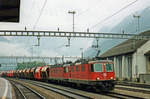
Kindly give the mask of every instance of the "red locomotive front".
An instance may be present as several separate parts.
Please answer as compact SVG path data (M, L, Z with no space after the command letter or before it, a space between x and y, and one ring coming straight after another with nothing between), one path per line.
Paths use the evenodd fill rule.
M112 61L108 60L103 60L105 61L101 61L89 62L89 64L91 68L89 69L91 69L90 78L89 76L91 83L92 81L94 85L99 88L103 89L112 90L114 88L115 82L115 78L114 65Z
M90 70L91 68L91 75L90 80L97 81L113 80L115 80L115 78L114 67L113 62L104 61L98 62L89 63L91 66Z

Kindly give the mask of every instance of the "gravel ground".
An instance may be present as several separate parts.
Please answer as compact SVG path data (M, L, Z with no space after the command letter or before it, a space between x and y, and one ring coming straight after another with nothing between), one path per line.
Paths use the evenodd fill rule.
M45 84L49 86L50 86L62 89L68 89L72 91L73 92L75 92L82 95L85 95L94 99L110 99L110 97L108 96L107 96L100 94L89 92L76 89L75 89L68 87L61 86L52 84L44 83ZM112 96L111 99L115 99L116 98L112 98ZM41 83L43 82L38 82ZM57 99L57 98L56 97L56 99Z
M113 91L115 92L128 95L133 95L139 97L145 98L146 99L150 99L150 94L146 94L141 92L142 93L138 92L128 91L124 90L116 89Z
M41 88L31 84L23 82L23 81L19 81L17 80L18 82L22 82L26 85L27 85L35 90L40 93L42 93L40 94L46 97L46 99L68 99L67 97L63 96L52 91L47 90L43 88ZM90 97L94 99L117 99L115 98L111 98L113 97L106 96L102 94L94 93L80 90L76 89L74 89L67 87L61 86L50 84L47 83L47 85L55 87L62 89L67 89L72 90L72 91L82 95L85 95ZM143 93L130 91L123 90L119 89L115 89L114 92L124 94L133 96L142 97L146 99L150 99L150 94ZM39 82L37 83L41 83L43 82ZM45 82L44 84L46 84Z
M16 99L15 91L13 85L12 88L12 99Z
M20 82L23 83L25 85L29 86L31 88L40 93L40 94L43 95L46 99L68 99L66 97L56 93L45 89L40 87L37 87L37 86L28 83L22 82L22 81L17 81L17 82ZM16 80L15 80L16 81Z

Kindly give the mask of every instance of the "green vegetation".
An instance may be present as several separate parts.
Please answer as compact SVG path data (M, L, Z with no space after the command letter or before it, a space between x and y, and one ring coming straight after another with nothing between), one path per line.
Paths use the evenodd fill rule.
M39 62L33 61L35 62L29 62L17 63L17 66L16 70L21 69L30 68L34 67L45 66L47 64L43 62Z

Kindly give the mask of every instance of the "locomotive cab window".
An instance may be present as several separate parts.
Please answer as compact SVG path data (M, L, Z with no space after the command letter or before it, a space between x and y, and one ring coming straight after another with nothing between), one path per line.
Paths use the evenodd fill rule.
M103 72L103 64L94 64L94 72Z
M94 66L95 65L91 64L91 72L94 72Z
M106 66L106 71L109 72L113 72L113 69L114 65L112 64L107 63Z

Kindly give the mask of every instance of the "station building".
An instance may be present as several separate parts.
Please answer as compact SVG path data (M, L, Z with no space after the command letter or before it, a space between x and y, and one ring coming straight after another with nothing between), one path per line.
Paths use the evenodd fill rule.
M100 57L104 59L110 59L114 61L114 65L116 76L116 78L120 79L135 80L139 79L140 77L140 81L144 82L145 84L146 80L149 80L150 80L150 75L149 77L150 71L150 40L139 40L129 39L118 45L110 49L101 55ZM149 31L143 32L138 35L150 36L150 29Z

